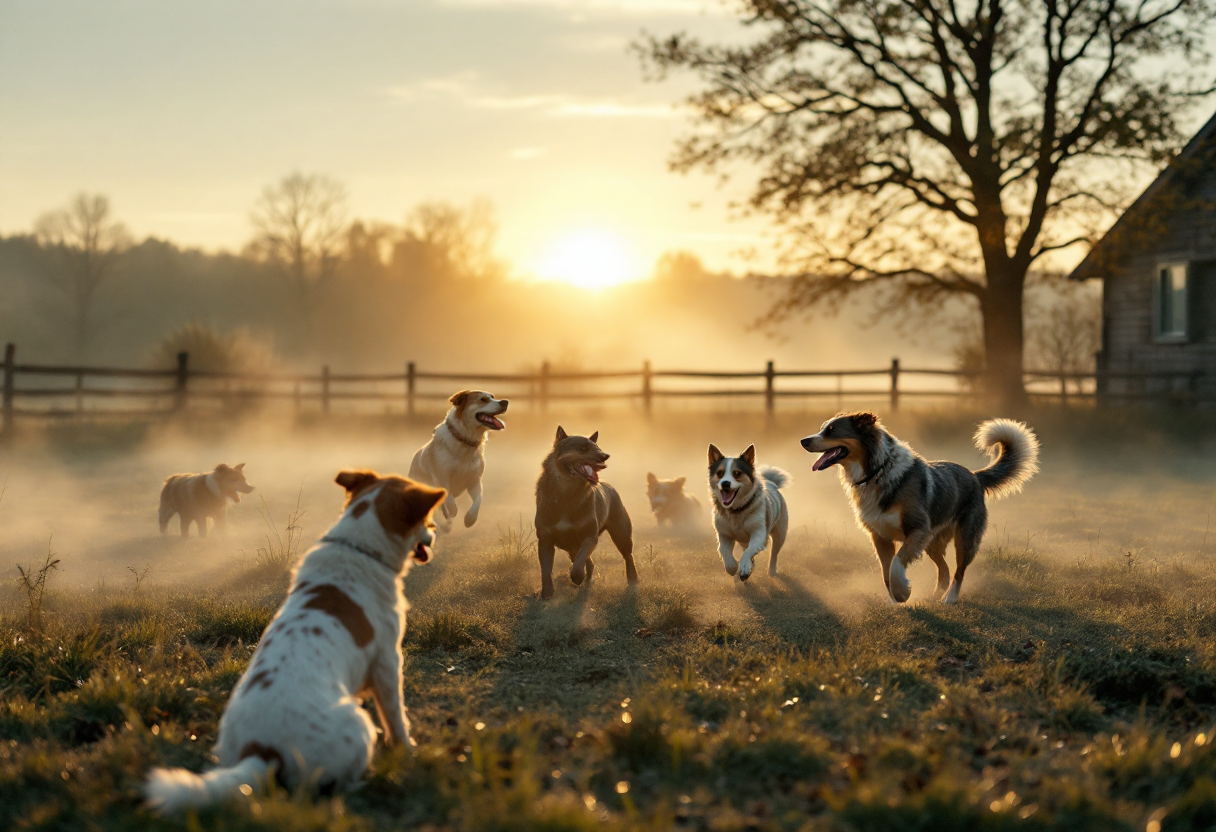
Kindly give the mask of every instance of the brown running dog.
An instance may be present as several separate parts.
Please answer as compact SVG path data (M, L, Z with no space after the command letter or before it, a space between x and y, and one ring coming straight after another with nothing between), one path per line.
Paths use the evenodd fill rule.
M633 557L632 523L617 491L610 485L600 481L599 474L610 457L597 446L598 430L589 437L568 435L559 425L553 449L542 463L542 471L536 486L536 509L535 523L542 582L541 599L549 599L554 593L552 570L556 547L568 552L571 560L570 579L576 587L591 578L594 568L591 556L605 530L624 558L628 583L637 584L637 574Z

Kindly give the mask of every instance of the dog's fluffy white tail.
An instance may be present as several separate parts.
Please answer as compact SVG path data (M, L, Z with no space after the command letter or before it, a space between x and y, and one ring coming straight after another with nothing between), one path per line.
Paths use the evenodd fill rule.
M1022 422L1006 419L995 419L980 423L974 438L976 447L993 457L993 464L975 473L986 495L995 499L1014 494L1038 471L1039 443L1033 431Z
M149 773L144 791L149 805L153 810L163 814L173 814L189 808L199 808L220 802L238 793L242 784L258 789L273 765L260 757L250 756L233 767L215 769L199 775L182 768L156 768Z
M766 480L779 490L790 482L791 478L787 472L779 468L771 466L765 466L760 468L758 472L762 478Z

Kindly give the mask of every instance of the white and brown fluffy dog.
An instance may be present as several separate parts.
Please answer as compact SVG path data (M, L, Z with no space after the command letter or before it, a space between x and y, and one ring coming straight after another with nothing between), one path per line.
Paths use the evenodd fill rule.
M241 499L240 495L250 493L255 489L246 480L243 470L245 463L240 463L234 467L220 463L211 473L185 474L175 474L166 479L160 496L159 525L162 534L166 533L169 522L175 513L179 516L181 537L188 537L190 524L197 524L199 536L206 538L208 530L208 518L213 518L216 529L222 532L226 526L226 513L228 502L239 503Z
M702 515L701 503L696 497L683 491L687 479L683 477L667 480L659 479L652 473L647 473L647 491L651 509L655 515L658 526L668 525L673 528L687 528L699 522Z
M891 599L901 603L909 599L912 589L905 570L926 553L937 567L937 590L944 593L944 603L957 603L966 569L977 554L987 523L986 497L994 499L1018 492L1038 469L1039 442L1027 425L1003 418L981 422L973 438L977 447L993 456L992 465L974 472L959 464L946 461L927 461L885 429L874 413L860 412L839 415L824 423L819 433L803 439L800 444L809 452L822 454L812 467L818 472L839 464L841 482L853 505L858 524L870 534ZM953 581L944 556L948 543L954 542L956 563Z
M373 755L377 732L368 713L361 706L361 697L371 694L387 744L412 744L402 698L402 642L407 606L401 581L412 563L430 560L434 533L429 519L446 492L396 476L382 477L371 471L342 471L336 481L347 489L347 502L338 521L305 556L297 570L288 597L266 629L246 671L234 689L220 723L216 752L219 766L201 775L182 769L155 769L150 773L145 790L150 805L159 811L172 812L215 803L271 776L288 788L307 782L321 789L347 789L359 782Z
M463 390L450 397L451 408L444 419L434 430L433 437L414 455L409 472L410 478L446 489L448 495L443 507L444 521L439 525L443 532L451 531L451 521L457 514L456 498L467 492L473 501L464 517L465 527L471 527L477 521L482 499L482 480L485 464L484 449L488 433L505 429L505 425L499 417L508 410L508 399L496 399L489 392Z
M712 444L708 448L709 482L714 512L714 526L719 539L719 551L727 573L746 582L752 573L754 557L765 549L771 536L772 548L769 563L769 575L777 575L778 556L787 536L789 519L786 502L779 490L789 482L789 475L783 470L770 466L755 468L755 446L750 446L737 458L726 457ZM733 555L736 541L743 549L737 563Z

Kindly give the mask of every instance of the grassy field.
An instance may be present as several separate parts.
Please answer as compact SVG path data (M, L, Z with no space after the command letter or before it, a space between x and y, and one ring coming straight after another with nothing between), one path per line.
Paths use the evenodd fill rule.
M1037 415L1045 465L1023 495L993 505L990 531L956 608L929 599L932 565L914 566L912 603L889 603L865 536L854 527L834 474L814 474L795 441L819 423L819 416L785 416L767 430L750 431L754 416L663 416L651 424L584 414L564 424L571 431L599 430L612 459L604 478L620 487L634 520L641 584L633 591L606 537L591 587L561 584L553 601L541 602L530 520L530 489L555 420L519 417L491 444L486 503L479 526L440 540L435 560L410 574L405 695L419 748L380 753L363 789L338 798L271 792L180 820L157 819L140 808L140 783L153 764L205 767L223 705L284 593L294 548L322 534L342 502L332 477L345 464L400 471L428 431L367 424L354 433L317 428L159 431L134 427L57 431L31 438L0 467L0 829L537 830L626 829L803 830L1146 829L1150 832L1216 828L1216 529L1211 529L1216 434L1195 422ZM700 479L706 441L731 449L756 441L761 460L789 468L793 530L776 580L762 566L746 586L724 575L709 530L681 538L656 530L645 508L644 473ZM155 534L155 500L161 478L176 470L207 467L243 461L258 491L234 511L228 538L184 541ZM974 417L941 414L896 420L893 427L926 454L980 466L967 441ZM61 561L47 576L39 609L38 571L50 551Z

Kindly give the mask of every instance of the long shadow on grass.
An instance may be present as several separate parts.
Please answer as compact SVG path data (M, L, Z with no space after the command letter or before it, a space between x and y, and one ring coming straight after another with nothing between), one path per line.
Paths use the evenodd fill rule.
M797 579L787 575L779 575L770 579L765 576L762 582L754 578L739 589L739 595L763 620L767 628L777 633L787 642L800 648L837 643L845 634L845 628L839 617Z

